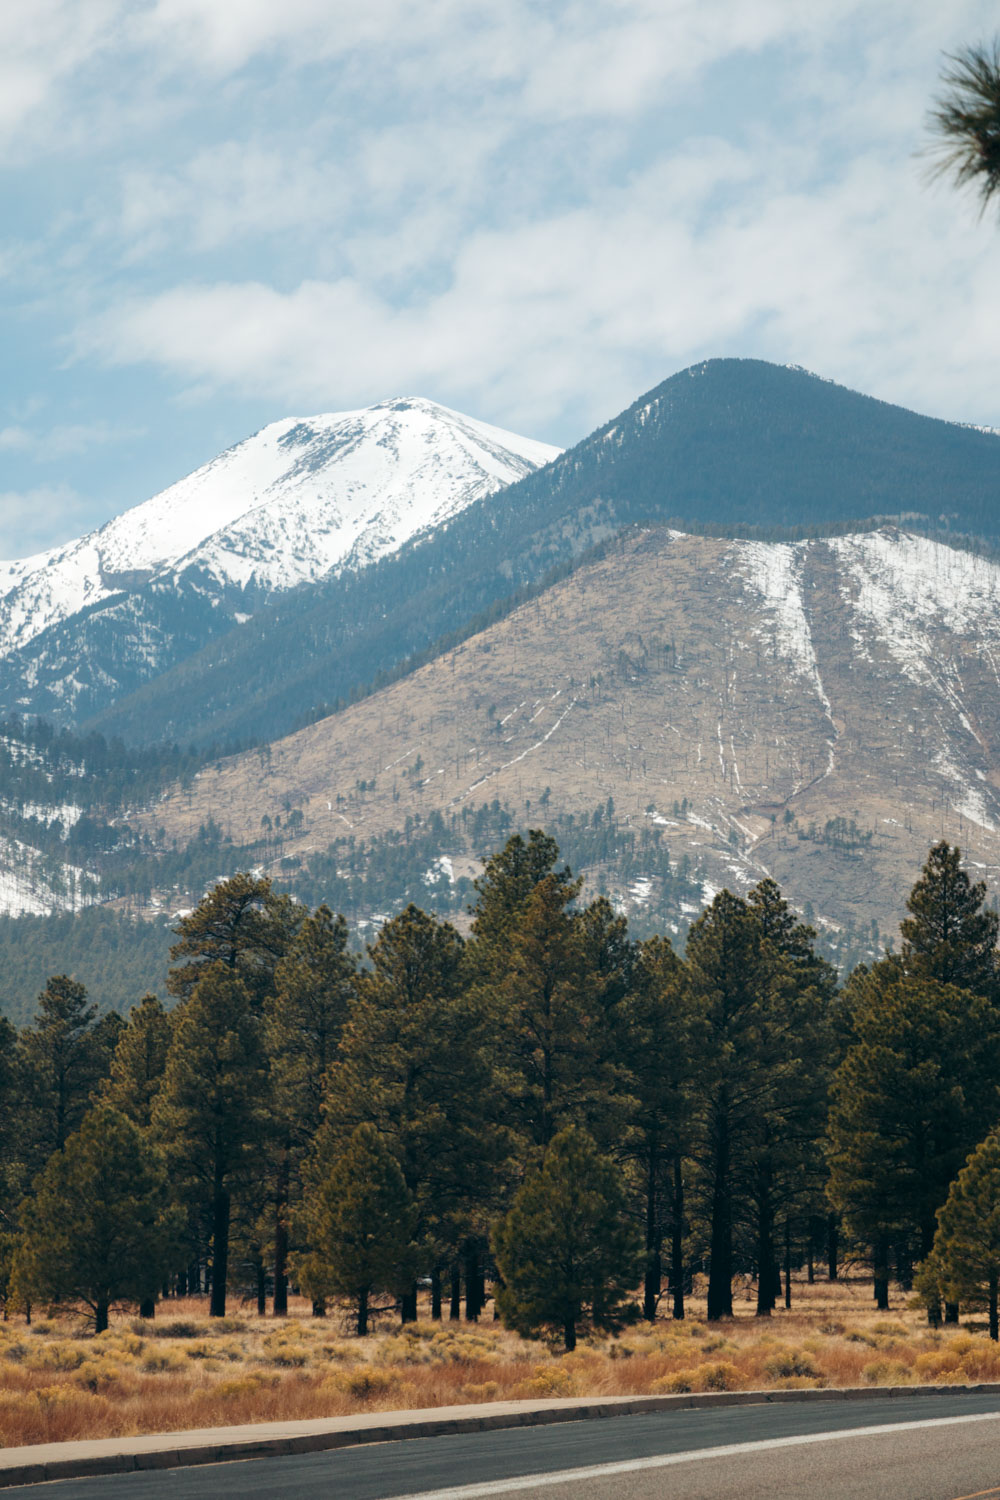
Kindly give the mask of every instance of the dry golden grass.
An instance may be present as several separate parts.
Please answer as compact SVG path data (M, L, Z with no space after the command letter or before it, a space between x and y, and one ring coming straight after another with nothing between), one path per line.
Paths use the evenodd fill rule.
M977 1322L936 1331L897 1293L889 1314L873 1309L870 1282L851 1279L835 1284L795 1285L795 1308L757 1321L747 1287L733 1320L708 1326L697 1296L688 1320L635 1326L617 1338L586 1336L572 1356L509 1333L492 1321L470 1324L423 1320L402 1330L393 1322L362 1340L344 1333L341 1316L312 1320L303 1301L283 1320L242 1315L212 1321L201 1298L164 1304L153 1323L121 1317L100 1337L88 1336L72 1318L46 1319L27 1327L21 1318L0 1324L0 1444L4 1446L247 1423L327 1417L374 1410L409 1409L510 1399L700 1391L941 1383L961 1385L1000 1378L1000 1351Z

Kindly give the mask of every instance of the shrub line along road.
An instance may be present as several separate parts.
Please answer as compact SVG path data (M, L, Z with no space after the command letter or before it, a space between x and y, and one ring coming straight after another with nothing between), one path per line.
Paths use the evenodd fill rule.
M38 1493L36 1483L47 1479L57 1500L222 1500L227 1497L297 1500L484 1500L491 1495L563 1495L574 1500L720 1500L735 1495L752 1500L966 1500L1000 1495L1000 1386L975 1391L896 1389L843 1393L821 1392L751 1393L705 1399L683 1398L671 1409L662 1398L648 1402L645 1415L624 1415L613 1421L582 1421L579 1417L637 1408L635 1400L554 1403L506 1414L518 1426L461 1431L457 1417L443 1418L446 1435L412 1437L406 1442L383 1441L404 1416L409 1432L427 1431L436 1413L381 1414L353 1428L353 1446L320 1452L285 1452L265 1463L208 1461L208 1440L197 1450L160 1447L159 1460L172 1466L113 1473L90 1468L90 1477L55 1479L52 1466L37 1467L31 1484L6 1489L9 1495ZM184 1451L204 1454L195 1467L173 1467ZM0 1456L10 1478L15 1473L10 1450ZM61 1449L93 1449L94 1444L66 1444ZM156 1450L146 1446L146 1460L156 1463ZM334 1424L282 1424L317 1429Z

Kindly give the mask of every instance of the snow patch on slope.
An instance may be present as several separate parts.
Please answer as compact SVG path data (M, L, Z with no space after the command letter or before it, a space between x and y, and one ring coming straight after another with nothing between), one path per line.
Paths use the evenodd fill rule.
M826 543L839 557L849 584L843 592L875 641L883 642L906 675L916 684L934 680L932 645L927 626L934 621L957 635L969 635L989 621L991 636L998 635L995 622L1000 621L1000 568L987 560L916 535L886 531L830 539ZM861 634L856 634L860 654L871 658Z
M776 651L795 671L810 679L826 712L830 714L830 705L820 677L810 626L803 599L801 578L806 544L766 543L750 541L737 541L732 551L738 573L760 595L770 620Z

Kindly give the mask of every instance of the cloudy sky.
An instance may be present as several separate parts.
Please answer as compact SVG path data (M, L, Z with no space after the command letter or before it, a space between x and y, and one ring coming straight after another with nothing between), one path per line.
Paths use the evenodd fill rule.
M1000 226L944 184L927 182L925 117L945 52L993 35L996 7L976 0L694 0L147 0L38 0L0 6L0 318L0 557L24 556L109 518L278 416L348 408L397 394L421 394L533 436L568 445L678 368L712 355L753 355L804 366L878 396L954 419L1000 424Z

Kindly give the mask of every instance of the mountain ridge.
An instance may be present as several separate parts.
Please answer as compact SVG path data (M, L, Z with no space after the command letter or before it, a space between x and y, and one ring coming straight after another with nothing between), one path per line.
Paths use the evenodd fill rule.
M671 377L550 464L465 510L450 522L349 579L320 582L269 605L240 632L209 643L157 680L91 716L87 725L128 739L180 737L199 741L273 738L312 715L320 705L344 702L522 588L532 587L626 525L651 524L838 528L882 516L919 516L928 528L1000 536L1000 437L911 413L809 374L756 361L709 361Z

